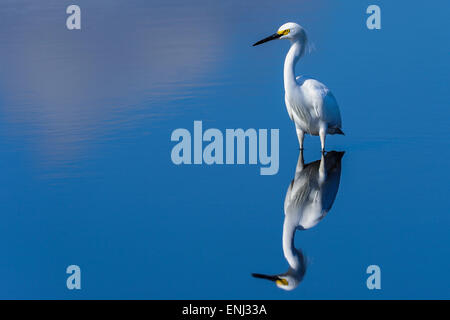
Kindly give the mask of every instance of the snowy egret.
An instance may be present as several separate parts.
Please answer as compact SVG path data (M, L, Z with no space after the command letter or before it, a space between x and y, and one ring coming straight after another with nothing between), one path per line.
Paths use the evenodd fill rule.
M283 227L283 232L282 243L284 255L289 265L289 270L285 273L277 275L252 274L254 277L274 281L279 288L286 290L292 290L297 287L302 280L305 274L307 265L306 259L302 251L294 247L294 238L296 230L304 230L312 228L316 225L324 218L331 208L336 197L340 182L341 168L341 160L344 152L331 151L325 155L322 153L321 160L304 165L303 154L301 150L298 160L295 175L287 191L284 205L285 217Z
M303 148L304 133L320 137L322 151L325 151L325 142L326 134L344 134L341 128L341 119L339 107L334 96L326 86L317 80L308 77L302 76L295 77L295 66L297 62L304 53L308 42L305 30L300 25L290 22L281 26L276 33L252 45L255 46L276 39L289 39L291 42L291 46L286 56L284 68L285 103L289 115L292 121L294 121L301 151Z

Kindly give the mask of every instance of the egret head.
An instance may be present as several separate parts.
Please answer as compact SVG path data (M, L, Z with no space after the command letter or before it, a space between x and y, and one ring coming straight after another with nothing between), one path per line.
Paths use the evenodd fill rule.
M298 287L298 286L302 281L305 275L307 267L307 260L305 256L302 251L294 248L296 258L294 262L292 259L287 259L290 266L287 272L282 274L274 275L269 275L254 273L251 275L256 278L261 279L269 280L275 283L278 288L288 291L290 291ZM286 259L288 257L285 255Z
M293 22L289 22L284 24L279 28L277 32L272 35L261 40L252 45L256 46L269 41L277 39L288 39L292 41L299 41L303 44L306 44L307 38L305 30L298 24Z

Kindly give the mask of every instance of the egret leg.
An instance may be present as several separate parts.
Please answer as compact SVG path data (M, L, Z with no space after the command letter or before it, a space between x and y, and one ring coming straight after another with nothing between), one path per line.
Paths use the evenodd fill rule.
M304 166L304 162L303 151L301 148L300 152L297 165L296 169L296 173L300 173L303 170Z
M322 152L325 152L325 147L326 133L326 129L325 127L321 127L319 131L319 133L321 144L321 148Z
M300 149L301 150L303 150L304 132L303 129L302 131L296 124L296 131L299 143Z

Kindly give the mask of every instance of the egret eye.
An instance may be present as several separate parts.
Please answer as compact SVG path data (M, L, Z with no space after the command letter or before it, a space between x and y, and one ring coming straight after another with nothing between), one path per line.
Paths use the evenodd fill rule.
M286 30L278 31L277 34L284 36L282 35L286 35L289 34L290 30L291 29L284 29Z

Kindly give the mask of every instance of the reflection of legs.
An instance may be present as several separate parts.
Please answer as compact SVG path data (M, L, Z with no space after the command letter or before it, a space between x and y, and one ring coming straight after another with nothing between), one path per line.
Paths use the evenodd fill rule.
M322 152L325 152L325 145L326 131L326 127L325 125L321 125L319 132L320 139L321 143L321 148Z
M319 169L319 184L321 184L325 181L326 177L326 166L325 159L325 155L322 151L322 154Z
M296 174L299 173L303 170L304 166L303 149L301 149L299 154L298 161L296 169Z
M300 149L301 150L303 150L303 146L304 134L303 130L300 129L297 124L295 124L296 128L296 131L299 143Z

